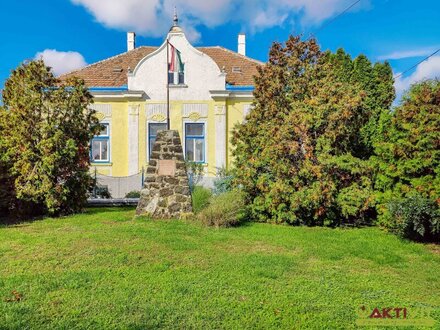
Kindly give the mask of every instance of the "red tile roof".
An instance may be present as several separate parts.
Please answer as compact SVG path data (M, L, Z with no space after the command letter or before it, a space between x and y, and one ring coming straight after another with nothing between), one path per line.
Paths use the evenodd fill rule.
M127 85L127 75L128 69L133 70L144 57L155 51L157 47L142 46L133 50L104 60L87 66L81 69L60 76L60 79L64 80L70 77L75 76L82 78L89 87L118 87ZM197 49L211 57L216 62L220 69L224 69L227 74L226 79L227 84L240 86L253 85L254 81L253 77L257 74L257 67L263 63L221 47L218 46L214 47L199 47Z

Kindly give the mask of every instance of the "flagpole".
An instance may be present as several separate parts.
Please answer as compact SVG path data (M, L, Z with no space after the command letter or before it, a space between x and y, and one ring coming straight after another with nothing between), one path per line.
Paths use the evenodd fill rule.
M170 104L169 85L169 41L167 37L167 62L166 66L167 68L166 75L167 93L167 130L170 130Z

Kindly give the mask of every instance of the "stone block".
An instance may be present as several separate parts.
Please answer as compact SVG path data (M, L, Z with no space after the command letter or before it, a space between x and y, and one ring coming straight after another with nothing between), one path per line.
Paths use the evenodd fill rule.
M192 214L192 201L189 187L189 183L183 156L183 152L178 131L160 131L157 136L150 159L144 183L144 188L141 192L141 197L136 212L137 215L147 215L153 218L163 219L180 217L184 214ZM172 161L175 171L164 171L159 169L160 163L163 166Z

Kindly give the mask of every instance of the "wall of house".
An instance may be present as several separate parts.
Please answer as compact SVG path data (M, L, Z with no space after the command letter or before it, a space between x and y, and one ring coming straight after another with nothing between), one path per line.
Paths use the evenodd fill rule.
M96 102L95 106L100 116L101 122L110 124L110 161L103 163L92 163L92 171L96 167L98 173L118 177L132 175L140 172L148 162L148 132L147 123L152 122L166 123L166 104L162 101L149 100L145 102L130 102L126 101L103 103ZM222 166L222 162L219 162L220 158L224 158L224 164L230 165L232 158L230 141L232 129L235 123L242 122L246 110L250 104L249 100L228 100L220 101L208 100L203 102L191 100L170 101L170 128L178 131L184 147L184 122L205 123L205 153L206 157L205 172L207 176L214 177L217 172L217 168ZM101 114L99 110L100 106L111 109L111 113ZM135 132L133 132L133 123L135 123ZM155 107L160 110L151 111ZM207 109L207 111L199 110L199 108ZM224 148L224 156L220 151ZM194 111L188 110L194 107Z

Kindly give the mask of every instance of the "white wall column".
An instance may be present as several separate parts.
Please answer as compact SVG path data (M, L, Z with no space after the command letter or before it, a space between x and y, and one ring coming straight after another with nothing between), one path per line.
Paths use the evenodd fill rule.
M216 105L215 108L215 152L216 168L226 167L227 142L226 139L226 105Z
M139 173L139 115L140 105L129 105L128 110L128 175L133 175Z

